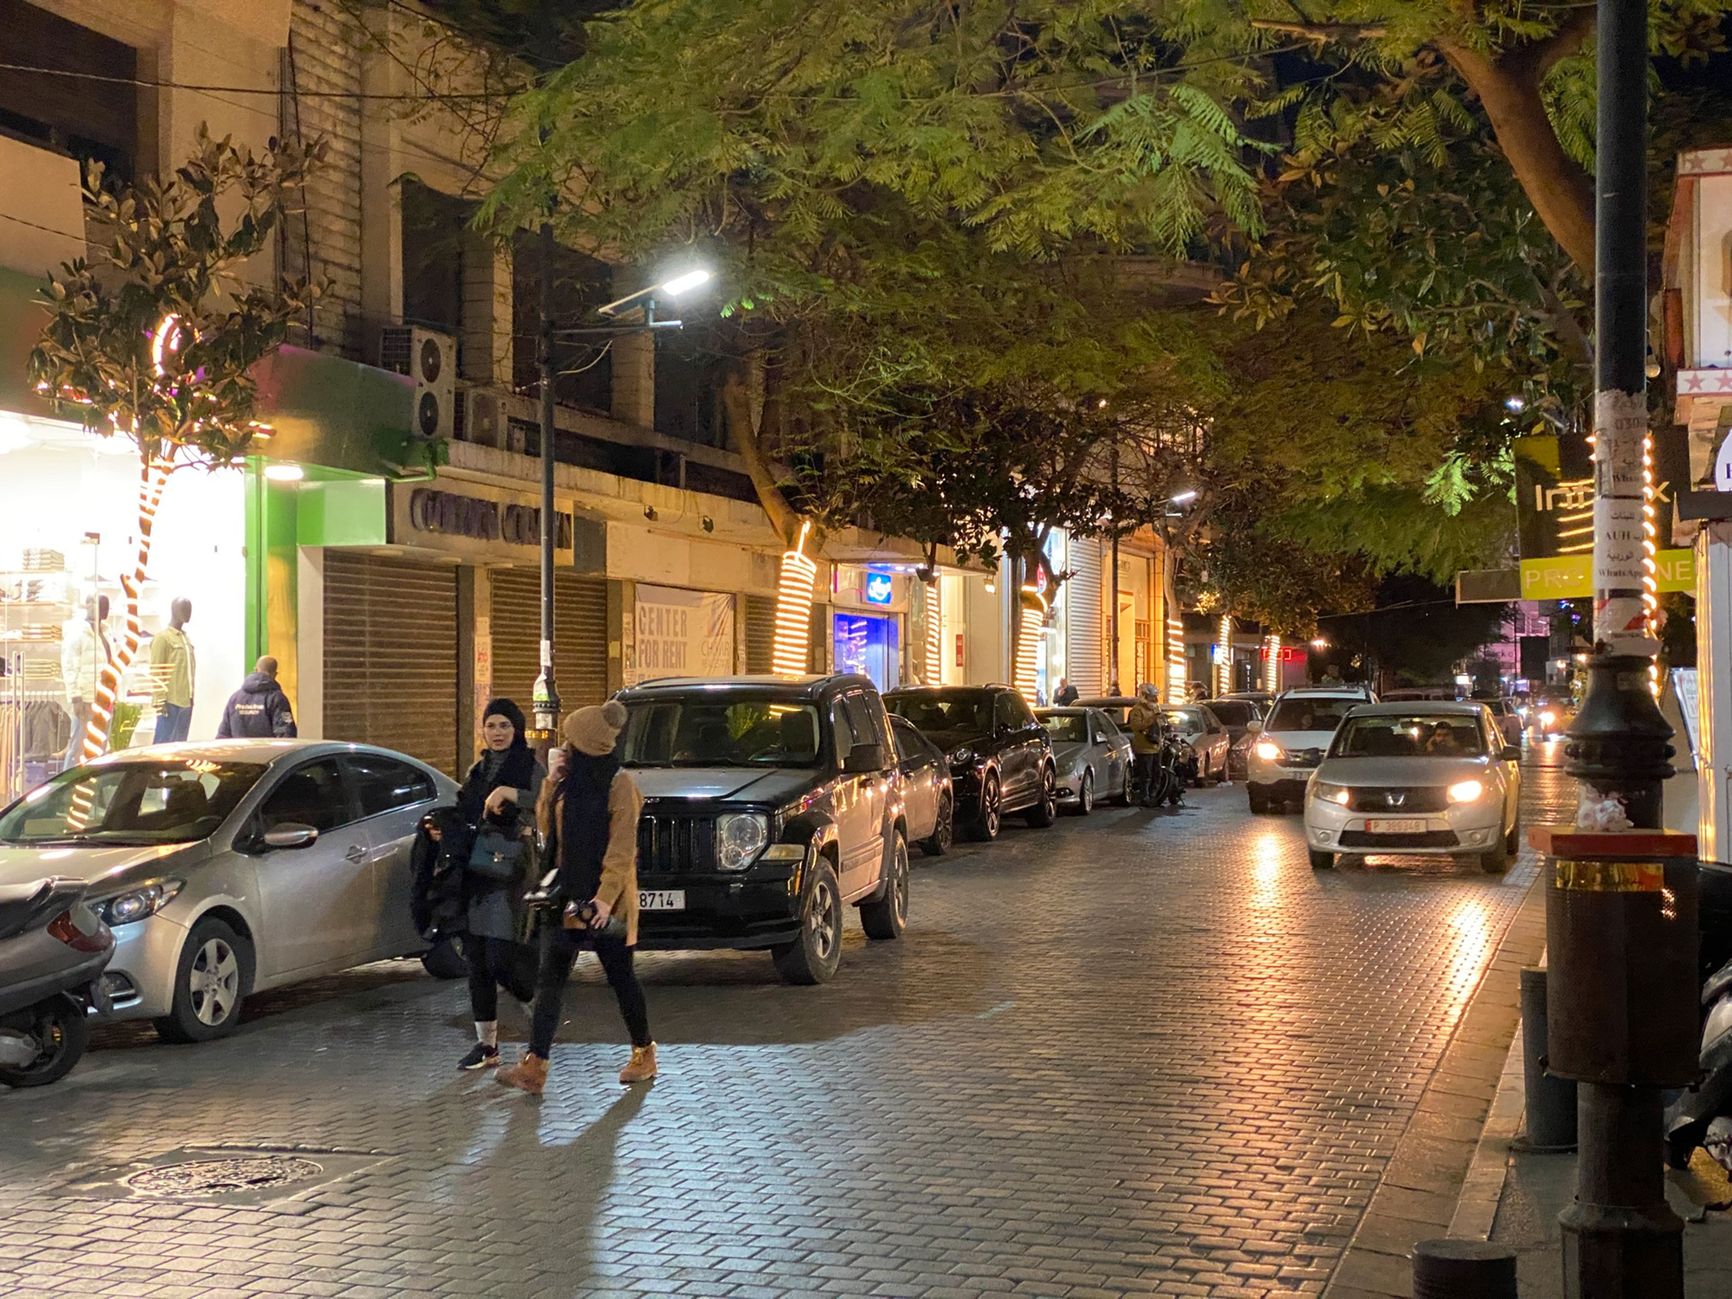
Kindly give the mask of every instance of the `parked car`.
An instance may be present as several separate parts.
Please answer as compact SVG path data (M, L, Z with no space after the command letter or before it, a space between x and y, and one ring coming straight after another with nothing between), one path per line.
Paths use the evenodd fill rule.
M667 678L632 686L616 696L629 712L619 751L646 799L638 826L639 944L646 949L768 949L781 976L793 984L820 984L834 976L841 958L845 905L857 906L867 938L891 941L905 932L909 902L909 828L893 736L883 702L869 677L845 674L791 677Z
M1164 715L1193 753L1195 769L1192 778L1195 784L1217 784L1227 778L1231 740L1228 730L1207 705L1196 704L1167 708Z
M1386 853L1472 856L1489 872L1501 871L1519 846L1520 749L1507 745L1488 711L1481 704L1416 701L1357 706L1346 715L1308 786L1303 819L1311 865L1319 870L1334 866L1337 856Z
M1439 685L1435 686L1409 687L1394 688L1381 693L1379 697L1382 702L1453 702L1460 698L1460 689L1453 685Z
M1220 696L1219 699L1225 701L1241 701L1250 703L1257 707L1260 714L1266 714L1278 696L1276 692L1256 690L1250 691L1229 692Z
M1261 723L1264 710L1250 700L1226 697L1209 700L1207 706L1227 729L1230 743L1227 767L1227 780L1243 780L1248 769L1252 722Z
M1319 765L1339 723L1352 708L1368 701L1362 687L1288 691L1277 699L1266 720L1255 728L1246 780L1249 809L1256 815L1284 805L1301 803L1311 772Z
M944 752L904 718L892 715L889 719L903 785L903 794L910 835L928 856L941 856L951 846L954 823L954 800L950 770Z
M1139 702L1134 696L1108 696L1096 698L1079 700L1076 706L1101 711L1121 730L1125 728L1129 713Z
M410 919L410 852L419 820L433 807L454 802L458 787L444 774L401 754L361 745L267 740L230 740L123 751L61 774L0 812L0 883L20 884L52 873L84 878L91 907L112 930L117 947L102 982L117 1019L151 1019L162 1037L183 1043L217 1038L235 1029L244 1001L254 993L376 960L422 952L430 971L447 978L462 974L462 961L448 944L427 952Z
M1047 827L1056 819L1057 780L1050 739L1019 693L1006 684L981 686L909 687L893 690L884 697L887 708L912 722L925 736L945 749L952 776L956 815L974 839L989 841L997 836L1004 816L1023 811L1030 826Z
M1505 743L1519 748L1523 741L1525 727L1523 719L1512 701L1506 698L1498 698L1475 701L1483 704L1493 718Z
M1072 706L1036 710L1035 715L1045 727L1051 741L1058 785L1056 790L1060 806L1087 816L1098 799L1111 799L1124 805L1129 803L1131 772L1131 738L1100 709Z

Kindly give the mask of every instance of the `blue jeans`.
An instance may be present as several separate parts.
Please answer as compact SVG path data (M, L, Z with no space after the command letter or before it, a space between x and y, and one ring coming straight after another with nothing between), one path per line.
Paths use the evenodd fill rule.
M188 740L192 711L192 705L182 706L165 704L160 707L153 742L158 743L168 743Z

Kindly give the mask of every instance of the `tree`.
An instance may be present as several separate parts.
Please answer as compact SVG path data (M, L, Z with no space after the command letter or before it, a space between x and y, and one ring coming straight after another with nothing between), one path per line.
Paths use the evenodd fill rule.
M256 418L256 384L250 369L284 342L288 326L318 290L306 281L255 282L249 260L272 249L283 216L327 150L323 140L306 146L273 139L262 156L210 135L201 124L194 154L170 176L117 185L107 180L101 163L89 163L83 193L92 225L103 233L94 262L79 257L49 276L41 295L50 317L28 363L32 380L55 406L101 436L126 438L139 452L137 550L132 569L122 577L126 622L122 645L102 671L83 750L86 761L104 751L122 679L143 639L138 600L149 570L154 515L172 472L230 466L248 455L270 430Z

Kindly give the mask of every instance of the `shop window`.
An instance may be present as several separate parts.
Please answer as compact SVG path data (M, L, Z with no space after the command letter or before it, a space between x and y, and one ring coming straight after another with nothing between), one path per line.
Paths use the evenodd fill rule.
M535 391L539 382L538 362L540 239L536 232L518 232L513 245L513 384L520 391ZM599 325L596 309L613 299L611 266L569 248L555 245L553 270L555 314L552 327L557 331ZM612 415L612 356L606 340L560 339L556 336L553 354L557 403Z
M869 677L881 692L900 684L899 640L896 618L892 616L874 616L850 613L836 613L833 622L833 660L838 673L857 673Z
M116 80L93 80L86 77L45 75L15 70L0 70L0 133L85 161L101 161L115 180L132 180L139 171L141 101L152 91L129 83L140 76L135 49L21 0L0 0L0 32L4 32L6 63L95 75Z

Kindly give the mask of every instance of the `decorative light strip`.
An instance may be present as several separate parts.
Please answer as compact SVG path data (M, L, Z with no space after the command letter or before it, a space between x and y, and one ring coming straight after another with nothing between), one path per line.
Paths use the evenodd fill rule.
M1048 607L1047 602L1035 586L1026 584L1021 587L1021 605L1015 650L1013 685L1031 706L1037 702L1039 655L1040 640Z
M772 660L772 672L784 675L800 675L810 671L811 611L818 566L804 551L811 524L803 520L795 547L783 553L779 577Z
M1270 692L1279 692L1281 677L1280 670L1281 636L1271 633L1266 639L1266 659L1264 667L1264 689Z
M1166 624L1167 634L1167 702L1171 705L1184 704L1187 700L1187 666L1184 641L1184 625L1182 612L1177 609L1176 602L1169 611Z
M1643 585L1642 598L1646 616L1647 634L1657 640L1659 627L1658 575L1657 568L1658 529L1653 458L1654 442L1650 431L1643 436ZM1660 668L1657 655L1649 661L1649 690L1657 700L1661 693Z
M1220 618L1217 636L1220 657L1215 666L1215 694L1219 696L1227 694L1232 688L1233 620L1229 613L1223 613Z
M926 615L927 631L925 649L925 663L926 685L941 685L943 660L942 605L939 580L935 579L925 586Z

